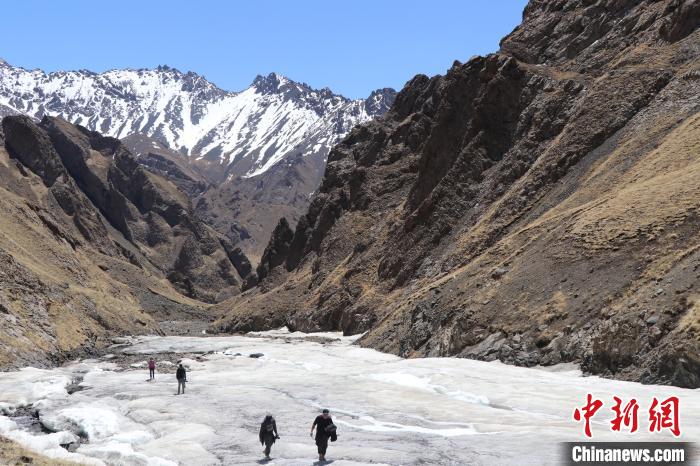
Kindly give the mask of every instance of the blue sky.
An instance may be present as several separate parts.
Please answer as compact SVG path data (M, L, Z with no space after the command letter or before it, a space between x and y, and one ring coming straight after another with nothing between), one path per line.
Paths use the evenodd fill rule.
M349 97L365 97L375 88L388 86L398 89L417 73L432 75L445 72L456 58L462 61L497 50L499 40L520 22L526 0L373 0L335 1L329 0L271 1L162 1L158 0L88 1L22 0L3 4L0 32L0 56L13 65L50 71L76 69L100 71L116 68L145 68L165 64L186 71L195 71L226 90L240 90L248 86L256 75L274 71L319 88L326 86Z

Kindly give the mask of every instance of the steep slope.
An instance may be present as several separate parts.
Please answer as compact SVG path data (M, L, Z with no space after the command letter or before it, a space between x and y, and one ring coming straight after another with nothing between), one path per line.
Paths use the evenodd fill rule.
M144 166L150 171L159 175L171 181L192 200L211 186L202 170L195 164L191 163L189 159L152 138L139 133L135 133L122 139L123 144L130 150L140 164Z
M230 243L194 217L188 198L170 182L145 170L124 147L119 141L72 125L61 119L45 117L39 126L34 125L28 117L6 117L3 121L6 146L11 156L42 177L45 184L52 189L57 179L66 180L61 189L67 199L77 194L81 200L78 210L72 205L60 204L64 211L70 215L75 210L89 212L91 224L81 220L81 231L92 242L102 241L109 243L108 234L95 210L154 266L165 273L170 281L191 297L210 302L218 301L239 291L242 280L233 263L233 248Z
M24 115L3 118L0 158L0 317L5 322L0 328L0 367L55 363L78 353L88 353L107 344L112 335L159 332L161 321L206 319L204 301L222 300L237 293L250 270L247 260L224 238L195 218L186 196L171 183L145 170L118 141L70 124L60 119L46 117L38 125Z
M9 155L3 145L0 149L0 257L0 320L0 367L20 367L27 364L44 364L57 361L79 352L89 352L96 347L105 345L110 332L144 333L157 331L157 325L153 318L142 310L138 297L122 282L113 280L102 268L121 267L132 273L139 269L107 244L88 245L89 227L93 226L96 232L105 233L100 224L91 221L100 217L80 195L66 195L66 185L71 183L62 172L61 179L47 187L40 176ZM168 287L150 279L155 294L167 293ZM65 213L59 203L76 205L72 215ZM111 249L102 253L97 249Z
M320 157L308 157L299 156L287 158L284 163L278 164L262 174L251 178L237 178L216 186L211 186L195 200L196 211L201 218L220 232L225 234L244 249L246 254L254 263L258 263L273 230L279 219L284 217L294 226L300 217L304 215L309 205L312 194L319 187L325 165L325 159Z
M13 67L0 59L0 115L25 114L39 120L45 115L58 116L109 136L121 138L143 164L168 177L191 195L209 191L200 207L201 214L230 239L257 257L261 254L271 230L267 222L257 222L254 206L277 218L282 215L298 218L307 208L310 194L317 189L329 150L355 125L384 114L393 102L395 91L388 89L375 90L367 99L351 100L333 93L328 89L317 90L274 73L256 78L250 87L239 93L224 91L193 72L184 73L164 65L153 70L115 70L97 74L85 70L49 73ZM289 193L280 187L281 179L300 182ZM182 174L197 172L193 186L184 186L182 182L191 183ZM237 197L243 200L237 209L229 209Z
M700 277L699 208L700 150L700 3L689 1L533 1L525 8L523 23L502 41L500 52L453 65L445 76L417 76L407 84L384 119L356 127L330 154L321 186L291 237L281 223L267 248L257 272L265 278L256 288L216 307L223 315L214 329L239 330L287 325L295 329L341 329L346 333L368 332L360 343L408 357L452 355L528 365L576 361L587 371L621 378L700 387Z

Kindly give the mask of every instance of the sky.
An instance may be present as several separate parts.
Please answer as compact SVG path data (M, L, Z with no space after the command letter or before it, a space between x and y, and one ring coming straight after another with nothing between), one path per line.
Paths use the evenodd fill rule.
M526 0L328 0L270 1L156 0L75 0L67 2L48 0L24 0L3 4L0 32L0 57L15 66L48 71L83 69L99 72L117 68L152 68L162 64L184 71L195 71L225 90L236 91L246 88L258 74L278 73L316 88L327 87L350 98L366 97L372 90L383 87L399 89L416 74L442 74L457 60L466 61L471 57L496 51L500 39L520 23Z

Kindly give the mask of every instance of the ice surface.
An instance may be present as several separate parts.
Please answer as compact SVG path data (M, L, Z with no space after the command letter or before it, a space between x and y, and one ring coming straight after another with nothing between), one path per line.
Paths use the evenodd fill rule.
M59 432L45 436L21 431L11 418L0 416L0 433L53 457L79 458L92 464L183 465L257 464L262 456L257 437L259 423L268 411L275 415L281 437L273 448L271 465L311 465L317 453L308 432L312 421L321 408L328 406L338 427L339 439L328 448L334 466L369 464L513 464L534 465L558 463L558 442L582 440L582 427L571 420L574 407L582 405L588 392L610 403L614 394L626 400L634 396L640 403L640 427L645 430L645 410L652 397L681 396L683 441L700 440L700 391L645 385L582 376L574 367L565 366L549 370L451 358L404 359L351 345L355 338L329 333L309 335L282 329L243 336L217 337L140 337L113 351L148 357L168 352L189 354L182 362L189 368L186 395L176 396L175 374L159 375L154 382L145 382L145 367L122 369L112 362L88 360L51 370L28 368L0 376L0 406L7 415L20 406L36 407L44 424ZM669 440L670 434L613 434L608 427L612 414L608 406L593 421L594 440ZM89 438L73 455L59 446L80 436ZM69 395L64 388L80 374L85 389ZM255 352L264 354L259 358L247 357Z
M20 430L16 424L9 418L0 416L0 434L21 444L34 451L41 452L50 457L54 458L70 460L85 464L98 465L104 465L104 462L97 459L69 452L60 445L75 442L78 438L74 434L65 431L42 435L33 435L27 432Z

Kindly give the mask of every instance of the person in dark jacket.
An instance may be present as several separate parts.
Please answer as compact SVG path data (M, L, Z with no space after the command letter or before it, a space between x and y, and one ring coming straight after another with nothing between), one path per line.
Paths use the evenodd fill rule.
M177 395L179 395L182 388L182 394L186 393L185 392L185 387L187 379L186 378L186 373L185 369L182 364L181 362L178 366L176 373L176 378L178 382L178 391Z
M155 374L156 364L154 358L150 358L148 362L149 374L149 380L154 380L155 376Z
M316 433L315 442L318 448L319 460L321 461L325 461L325 455L327 450L329 438L332 442L337 439L336 428L329 413L329 409L324 409L321 415L316 417L312 425L310 435L313 437L314 428L316 428Z
M259 435L259 439L261 443L265 446L264 453L266 459L270 459L271 446L275 443L275 440L280 438L277 431L276 422L274 418L271 414L267 414L261 424Z

